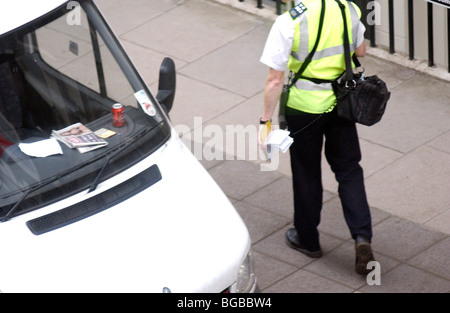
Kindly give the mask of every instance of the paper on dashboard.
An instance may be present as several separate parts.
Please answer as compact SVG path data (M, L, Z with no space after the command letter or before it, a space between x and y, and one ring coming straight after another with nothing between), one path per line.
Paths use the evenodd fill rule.
M50 138L50 139L38 141L33 143L20 143L19 146L20 150L27 155L34 157L38 157L42 158L53 155L60 154L64 154L58 142L55 138Z

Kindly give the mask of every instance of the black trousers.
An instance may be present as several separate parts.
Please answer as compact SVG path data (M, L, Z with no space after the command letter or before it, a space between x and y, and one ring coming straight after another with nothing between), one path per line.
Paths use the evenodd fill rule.
M372 236L371 216L364 185L363 170L359 164L361 160L361 153L357 131L355 123L346 121L338 117L335 110L330 113L325 114L303 131L294 137L294 142L290 149L294 196L294 225L298 233L301 242L308 250L315 251L320 249L318 226L320 222L323 198L323 192L321 172L321 166L322 148L325 140L325 156L339 184L338 190L346 222L353 238L359 235L371 240ZM289 110L286 117L292 134L314 121L319 115Z

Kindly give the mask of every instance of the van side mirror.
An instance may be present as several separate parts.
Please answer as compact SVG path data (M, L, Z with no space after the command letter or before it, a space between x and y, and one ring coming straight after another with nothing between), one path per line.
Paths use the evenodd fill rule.
M159 82L158 92L156 98L160 104L164 107L167 113L171 110L174 101L176 86L176 74L175 63L171 58L165 57L160 67Z

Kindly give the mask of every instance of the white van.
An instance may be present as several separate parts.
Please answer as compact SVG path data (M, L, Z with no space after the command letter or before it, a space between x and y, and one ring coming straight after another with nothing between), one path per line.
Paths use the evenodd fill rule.
M161 65L159 91L154 98L92 0L67 1L63 0L16 0L0 2L0 288L0 292L213 292L255 292L256 282L250 249L251 243L246 226L223 192L177 136L168 117L175 96L175 68L171 59L165 58ZM119 111L112 108L119 102Z

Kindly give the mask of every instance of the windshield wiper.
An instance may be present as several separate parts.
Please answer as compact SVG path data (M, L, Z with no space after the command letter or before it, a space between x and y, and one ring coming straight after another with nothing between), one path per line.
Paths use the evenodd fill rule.
M100 171L91 185L88 192L94 191L97 187L100 179L105 169L113 158L115 157L127 147L128 147L135 142L160 125L163 122L159 122L156 126L149 129L147 128L142 131L138 133L129 140L125 142L108 156ZM61 173L55 176L47 182L40 184L37 186L28 190L25 193L4 216L0 218L0 223L3 223L9 221L14 213L15 213L22 203L27 199L30 194L38 190L43 187L48 185L77 170L85 165L84 163L78 167L69 171Z
M151 131L156 127L160 125L162 123L158 123L155 127L153 127L150 129L145 129L134 136L127 142L124 143L114 151L110 153L96 177L90 186L88 193L89 193L95 190L98 186L100 182L100 178L102 177L103 173L108 166L111 162L111 160L117 156L118 154L141 138Z
M55 176L47 182L45 183L40 184L37 186L28 190L24 194L5 215L1 218L0 223L3 223L9 221L11 216L16 212L18 207L22 204L24 200L26 200L31 193L36 191L41 188L50 184L53 182L58 180L68 174L64 172L65 173L59 173L61 174Z
M26 199L31 192L35 191L34 189L30 189L25 193L7 213L7 214L3 216L0 222L2 223L6 222L10 220L10 216L16 211L17 207L19 207L22 202ZM39 188L35 188L36 190Z

